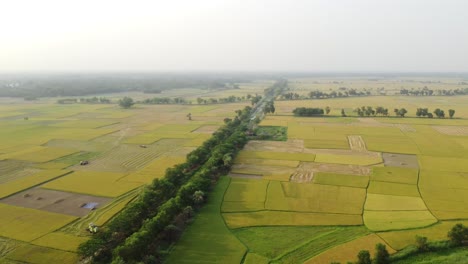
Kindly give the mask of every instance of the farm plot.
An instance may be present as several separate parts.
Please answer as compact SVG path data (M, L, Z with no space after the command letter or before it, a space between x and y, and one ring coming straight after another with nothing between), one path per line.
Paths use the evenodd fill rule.
M308 162L301 162L295 173L291 177L291 182L311 182L315 174L319 172L330 173L344 174L355 175L369 175L372 169L369 167L355 165L343 164L322 163Z
M17 261L21 263L43 264L58 263L77 263L79 259L77 254L70 252L58 250L46 247L42 247L30 245L22 245L7 255L7 259Z
M63 191L107 197L116 197L121 195L142 185L141 183L132 183L118 180L126 176L126 174L109 172L99 172L75 171L75 172L53 181L46 183L40 187L55 190Z
M297 153L301 153L304 149L304 140L292 140L290 139L286 141L263 141L251 140L244 146L243 150L246 151L271 152L276 152Z
M164 157L159 157L142 169L123 178L121 181L130 182L144 183L145 184L150 183L153 179L160 178L164 177L167 169L176 165L182 163L187 159L183 156L162 156Z
M373 181L391 182L395 183L412 184L418 184L418 177L419 171L416 169L407 168L393 167L373 167L372 172L370 179ZM385 154L384 156L384 162L385 160Z
M249 253L252 252L265 258L270 261L284 263L301 263L313 256L339 244L367 234L369 232L362 226L352 227L313 226L305 227L281 226L283 227L258 227L242 228L233 230L234 234L249 248Z
M82 119L80 120L71 120L63 121L58 123L52 124L52 126L57 127L78 128L98 128L107 126L119 123L114 120L98 119L92 119L90 120Z
M239 157L235 159L235 163L238 164L252 164L268 166L278 166L295 168L299 166L300 162L299 161L289 160L284 160L264 159L256 159L241 157Z
M405 196L420 197L419 191L418 190L417 185L409 184L396 183L392 182L374 181L371 180L368 187L367 192L373 194L381 194L401 196Z
M313 181L316 184L331 185L342 186L362 188L367 188L369 181L369 176L360 176L344 174L330 173L323 172L319 172L314 174Z
M310 259L303 263L308 264L327 264L335 262L340 262L344 263L355 260L357 255L359 251L364 250L368 250L372 257L375 253L375 245L379 243L384 244L390 254L395 253L395 250L378 236L374 234L369 234L369 235L362 237L356 239L351 241L335 247L317 256Z
M325 226L336 225L347 226L362 225L363 221L361 215L340 214L322 213L292 212L274 211L260 211L258 212L225 213L222 214L229 228L237 228L257 226Z
M403 196L385 195L368 193L367 196L364 208L365 210L378 211L418 211L418 210L422 211L427 210L426 206L424 202L420 197Z
M61 170L53 169L51 170L44 170L25 177L20 178L6 183L0 184L0 198L3 198L21 191L35 186L54 179L67 174L71 172L70 170Z
M393 248L397 250L400 250L407 246L412 245L416 245L415 238L418 235L427 237L429 241L434 241L447 240L447 233L455 224L459 223L463 223L464 225L468 225L468 220L460 220L458 221L443 221L426 228L415 229L411 230L404 230L385 232L379 232L378 235L383 239Z
M431 126L433 129L442 134L448 135L459 136L467 136L468 134L468 126Z
M368 149L372 151L387 152L391 153L412 154L419 154L420 152L417 145L409 138L403 135L399 136L392 135L383 137L376 135L361 135L366 143Z
M318 153L315 159L316 162L323 163L335 163L342 164L359 165L364 166L373 165L377 164L382 163L382 159L380 156L358 155L360 154L352 155L327 154Z
M3 160L5 161L0 161L0 170L2 173L0 176L0 184L4 184L8 182L20 179L34 174L40 171L41 170L33 167L29 167L32 165L30 163L21 161L13 160Z
M5 159L11 159L28 161L35 162L45 162L75 153L78 151L63 148L47 147L37 146L29 149L18 151L13 153L0 155L0 160Z
M59 232L53 232L32 241L31 243L35 245L62 250L76 252L80 244L85 242L89 238L85 237L81 237L65 233Z
M279 160L302 161L314 161L315 159L315 155L313 154L301 153L294 153L278 152L256 151L241 151L238 156L239 159L275 159Z
M0 215L0 236L6 237L29 242L55 230L71 222L76 219L76 217L54 213L47 212L33 209L23 208L0 203L0 209L2 213Z
M222 206L222 212L251 211L260 210L264 209L264 205L266 197L266 191L268 187L269 182L264 180L245 179L239 178L232 178L229 187L226 192L224 196L224 200Z
M101 197L91 196L44 189L38 188L33 188L26 191L21 192L3 199L0 201L3 203L23 207L70 215L79 217L88 214L94 208L100 208L110 201L109 199ZM85 208L84 205L91 203L94 205L90 208Z
M418 161L418 159L416 155L401 154L391 153L382 153L382 156L384 161L384 165L387 166L405 168L411 168L415 169L419 168Z
M127 138L124 142L130 144L151 144L162 139L175 139L194 138L197 136L191 132L195 130L201 126L198 124L166 124L153 131L147 132L142 134Z
M348 137L349 145L351 150L360 151L367 151L366 145L362 137L358 135L349 135Z
M174 150L184 144L185 140L183 139L165 139L150 145L146 145L146 148L131 144L122 144L102 153L98 157L94 159L86 166L81 166L77 165L73 167L73 169L83 171L121 172L132 172L142 168L154 159L171 150Z
M427 171L437 171L458 172L468 172L468 158L441 157L427 156L419 156L420 168Z
M192 263L196 261L201 261L209 263L229 263L236 264L241 263L247 249L227 228L220 214L220 209L223 195L229 184L230 177L222 177L219 181L214 191L209 198L207 203L196 217L194 223L187 228L180 240L173 249L166 261L168 263Z
M366 227L373 231L381 231L394 230L415 228L424 227L428 226L437 222L433 215L428 211L371 211L365 210L363 217Z
M235 174L252 175L264 176L261 178L265 179L285 181L289 181L289 179L294 172L295 168L283 166L258 165L256 164L234 164L231 169L231 172Z
M269 210L303 212L315 212L328 213L351 214L361 215L362 209L365 198L365 190L360 188L355 188L327 185L309 184L305 184L271 181L268 187L265 208Z

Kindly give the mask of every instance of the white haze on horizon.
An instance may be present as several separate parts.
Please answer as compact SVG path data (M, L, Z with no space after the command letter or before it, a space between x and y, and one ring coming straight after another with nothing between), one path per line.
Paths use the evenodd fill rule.
M454 0L300 0L211 0L135 1L85 0L80 1L58 0L0 0L0 72L55 71L320 71L353 71L468 72L468 1Z

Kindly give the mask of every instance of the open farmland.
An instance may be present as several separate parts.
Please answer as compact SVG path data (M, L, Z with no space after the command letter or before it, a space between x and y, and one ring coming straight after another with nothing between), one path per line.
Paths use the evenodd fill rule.
M91 234L87 230L89 223L93 223L102 228L140 193L146 184L164 176L167 168L185 162L186 155L204 142L224 123L223 118L233 118L236 111L251 103L247 100L234 103L204 105L192 104L148 105L138 104L129 109L123 109L113 104L56 104L54 99L42 99L32 103L14 102L0 106L0 204L1 239L0 263L74 263L79 260L76 252L79 245L90 238ZM254 83L242 85L231 93L242 97L250 93L260 93L270 82ZM168 92L168 96L185 96L189 99L198 94L199 89L192 93L176 90ZM223 94L203 89L204 97L219 98ZM80 165L80 161L88 161L87 165ZM186 117L191 112L191 121ZM242 258L242 252L236 256Z
M250 140L235 159L230 174L226 176L230 181L229 185L222 184L226 190L217 213L224 219L226 228L247 247L243 262L232 260L227 263L325 263L355 261L359 250L367 249L373 254L377 243L383 243L391 254L415 243L415 235L427 236L430 241L445 240L449 229L456 223L468 221L467 195L468 155L468 139L465 132L468 121L467 96L422 98L393 96L338 98L319 100L275 100L276 114L267 114L258 126L280 126L287 130L287 141ZM409 110L405 118L373 116L369 117L358 117L352 109L368 104L371 99L373 106L382 105L390 109L404 107ZM416 118L417 107L456 109L456 119ZM322 117L294 117L291 111L297 107L323 107L330 106L331 113ZM291 87L305 95L312 89L330 87L325 81L317 83L300 80ZM224 255L211 249L215 242L203 244L204 255L200 253L191 261L203 263L215 254ZM184 236L184 245L206 235L190 229ZM399 91L399 84L389 82L390 91ZM345 110L347 117L341 117L341 109ZM169 255L177 254L181 251L176 250ZM366 81L356 83L370 85ZM404 81L402 85L413 85Z

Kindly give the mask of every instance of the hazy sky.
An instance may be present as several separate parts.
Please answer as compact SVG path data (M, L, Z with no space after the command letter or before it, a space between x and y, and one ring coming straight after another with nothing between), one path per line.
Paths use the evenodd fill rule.
M0 71L212 71L444 71L468 71L468 1L464 0L299 0L163 0L144 1L92 0L30 0L0 0Z

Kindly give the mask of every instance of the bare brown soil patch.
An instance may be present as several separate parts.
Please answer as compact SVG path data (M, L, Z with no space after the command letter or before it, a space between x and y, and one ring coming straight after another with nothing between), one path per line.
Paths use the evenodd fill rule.
M303 152L304 148L304 141L295 139L294 140L282 141L262 141L252 140L248 142L244 148L244 150L251 151L263 151L280 152L299 153Z
M416 155L403 154L387 153L382 153L382 157L384 161L384 165L387 166L399 167L408 168L419 168L418 160Z
M448 135L464 136L468 135L468 126L431 126L433 129L440 133Z
M349 137L348 135L348 140L351 150L360 151L360 152L365 151L367 151L367 149L364 141L361 136L357 135L350 135Z
M111 199L102 197L78 194L60 191L43 189L41 188L32 188L1 200L2 203L23 207L70 215L81 217L87 215L92 209L83 208L82 206L88 203L97 203L96 209L104 206L111 201Z

